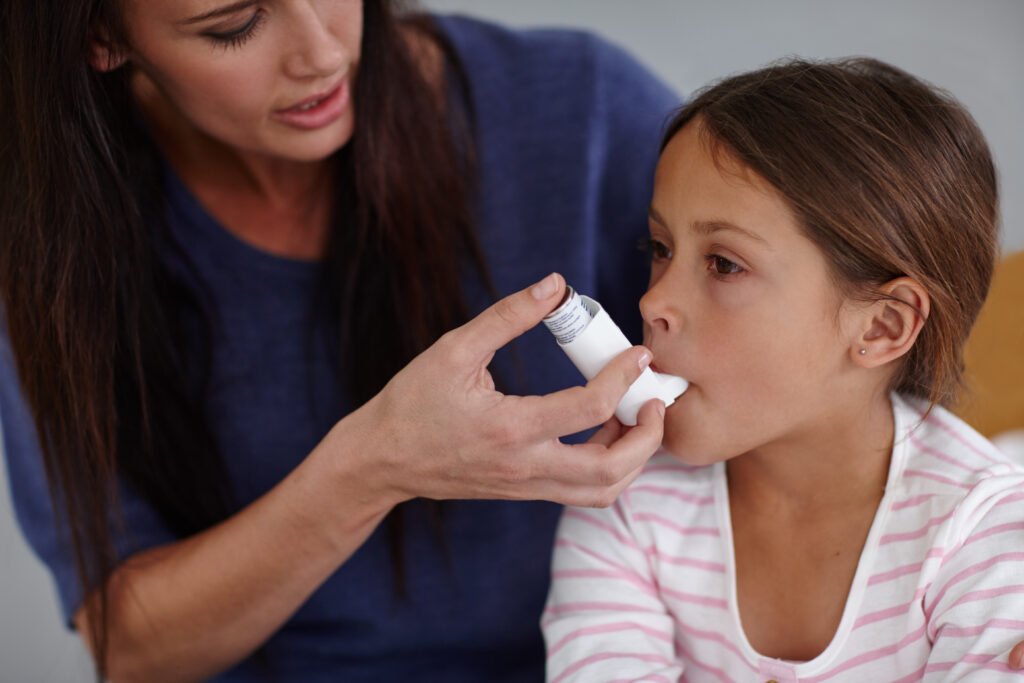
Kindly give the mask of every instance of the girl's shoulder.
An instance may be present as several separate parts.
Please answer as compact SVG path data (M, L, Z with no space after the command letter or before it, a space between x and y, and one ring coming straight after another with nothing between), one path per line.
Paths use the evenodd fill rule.
M689 466L662 449L650 459L640 474L620 495L610 508L595 510L567 508L563 523L562 534L580 539L596 535L605 539L614 537L620 545L645 552L664 553L674 556L691 553L701 556L714 556L717 546L709 548L707 543L716 544L721 534L717 490L724 482L724 469L721 463L702 467Z
M648 461L638 479L658 477L662 476L672 478L678 478L683 481L690 482L706 482L709 486L714 476L714 471L717 463L708 465L689 465L665 449L661 447Z
M929 411L925 403L904 397L893 397L897 426L893 463L901 469L892 480L897 489L891 497L894 516L906 516L916 510L931 517L927 525L933 527L945 547L956 547L980 532L988 533L988 527L1010 518L1017 519L1024 517L1024 465L1005 454L961 419L946 409L936 406Z
M659 450L647 463L641 473L625 491L620 500L633 510L649 507L658 508L670 504L677 515L683 514L688 510L695 512L712 505L715 499L716 485L724 475L722 463L703 466L694 466L686 464L665 450Z
M894 395L893 399L896 433L894 444L894 460L902 460L902 479L909 487L953 494L968 491L988 480L1005 479L1007 483L1024 478L1024 464L1016 461L998 448L964 421L942 406L934 406L929 410L925 402L913 398Z

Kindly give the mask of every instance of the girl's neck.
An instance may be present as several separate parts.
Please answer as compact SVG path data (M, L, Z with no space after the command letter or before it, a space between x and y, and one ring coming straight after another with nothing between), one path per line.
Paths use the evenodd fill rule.
M799 435L783 441L772 443L728 461L726 467L731 505L758 514L770 514L779 519L801 519L868 505L876 507L882 496L888 476L894 429L891 400L884 392L870 402L855 408L848 405L838 407L828 419Z

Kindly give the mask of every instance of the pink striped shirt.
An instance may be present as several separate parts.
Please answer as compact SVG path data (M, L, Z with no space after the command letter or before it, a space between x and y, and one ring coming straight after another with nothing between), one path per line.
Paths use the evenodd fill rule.
M790 662L764 657L753 649L742 630L737 605L728 496L723 462L703 468L690 468L666 454L657 454L615 505L605 510L566 509L560 526L554 556L552 588L541 624L548 648L548 681L775 681L779 683L861 681L1004 681L1015 676L1006 664L1009 651L1024 635L1024 468L1010 461L962 421L939 407L922 423L922 406L894 395L895 437L886 489L863 550L838 629L826 649L809 662Z

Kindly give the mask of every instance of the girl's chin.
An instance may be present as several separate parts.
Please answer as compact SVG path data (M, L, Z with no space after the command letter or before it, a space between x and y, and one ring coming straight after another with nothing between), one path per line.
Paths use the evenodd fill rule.
M686 432L690 438L683 438L682 433L673 434L670 426L666 425L666 432L662 442L662 449L679 461L693 467L700 467L705 466L728 459L729 456L722 456L723 449L717 448L712 444L695 437L691 431Z
M692 452L687 455L680 455L675 451L670 448L666 447L666 451L677 460L690 467L703 467L711 465L724 459L715 457L704 454L694 455Z

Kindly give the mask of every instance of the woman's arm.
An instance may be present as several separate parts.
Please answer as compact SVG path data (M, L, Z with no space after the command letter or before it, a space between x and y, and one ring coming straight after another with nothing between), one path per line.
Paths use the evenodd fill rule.
M108 676L113 683L125 681L190 681L206 679L245 658L281 626L332 573L356 551L390 509L390 500L375 500L357 488L356 473L346 478L346 455L326 439L292 473L267 494L222 523L185 540L138 553L124 562L113 574L108 585L110 613ZM75 614L76 627L90 645L86 611L95 605L95 593Z
M614 431L615 437L570 447L557 438L609 420L620 397L649 361L649 352L636 348L623 353L589 384L541 397L512 397L498 393L486 368L495 350L537 324L559 301L565 286L560 276L553 276L501 301L470 322L448 334L409 364L372 401L337 423L303 463L271 491L225 522L190 538L134 555L117 568L109 582L110 618L109 676L112 681L204 680L245 658L271 636L361 545L394 505L413 497L447 498L545 499L579 505L610 505L660 443L663 411L658 401L644 407L635 428ZM87 611L95 605L95 595L75 614L76 625L89 641Z

